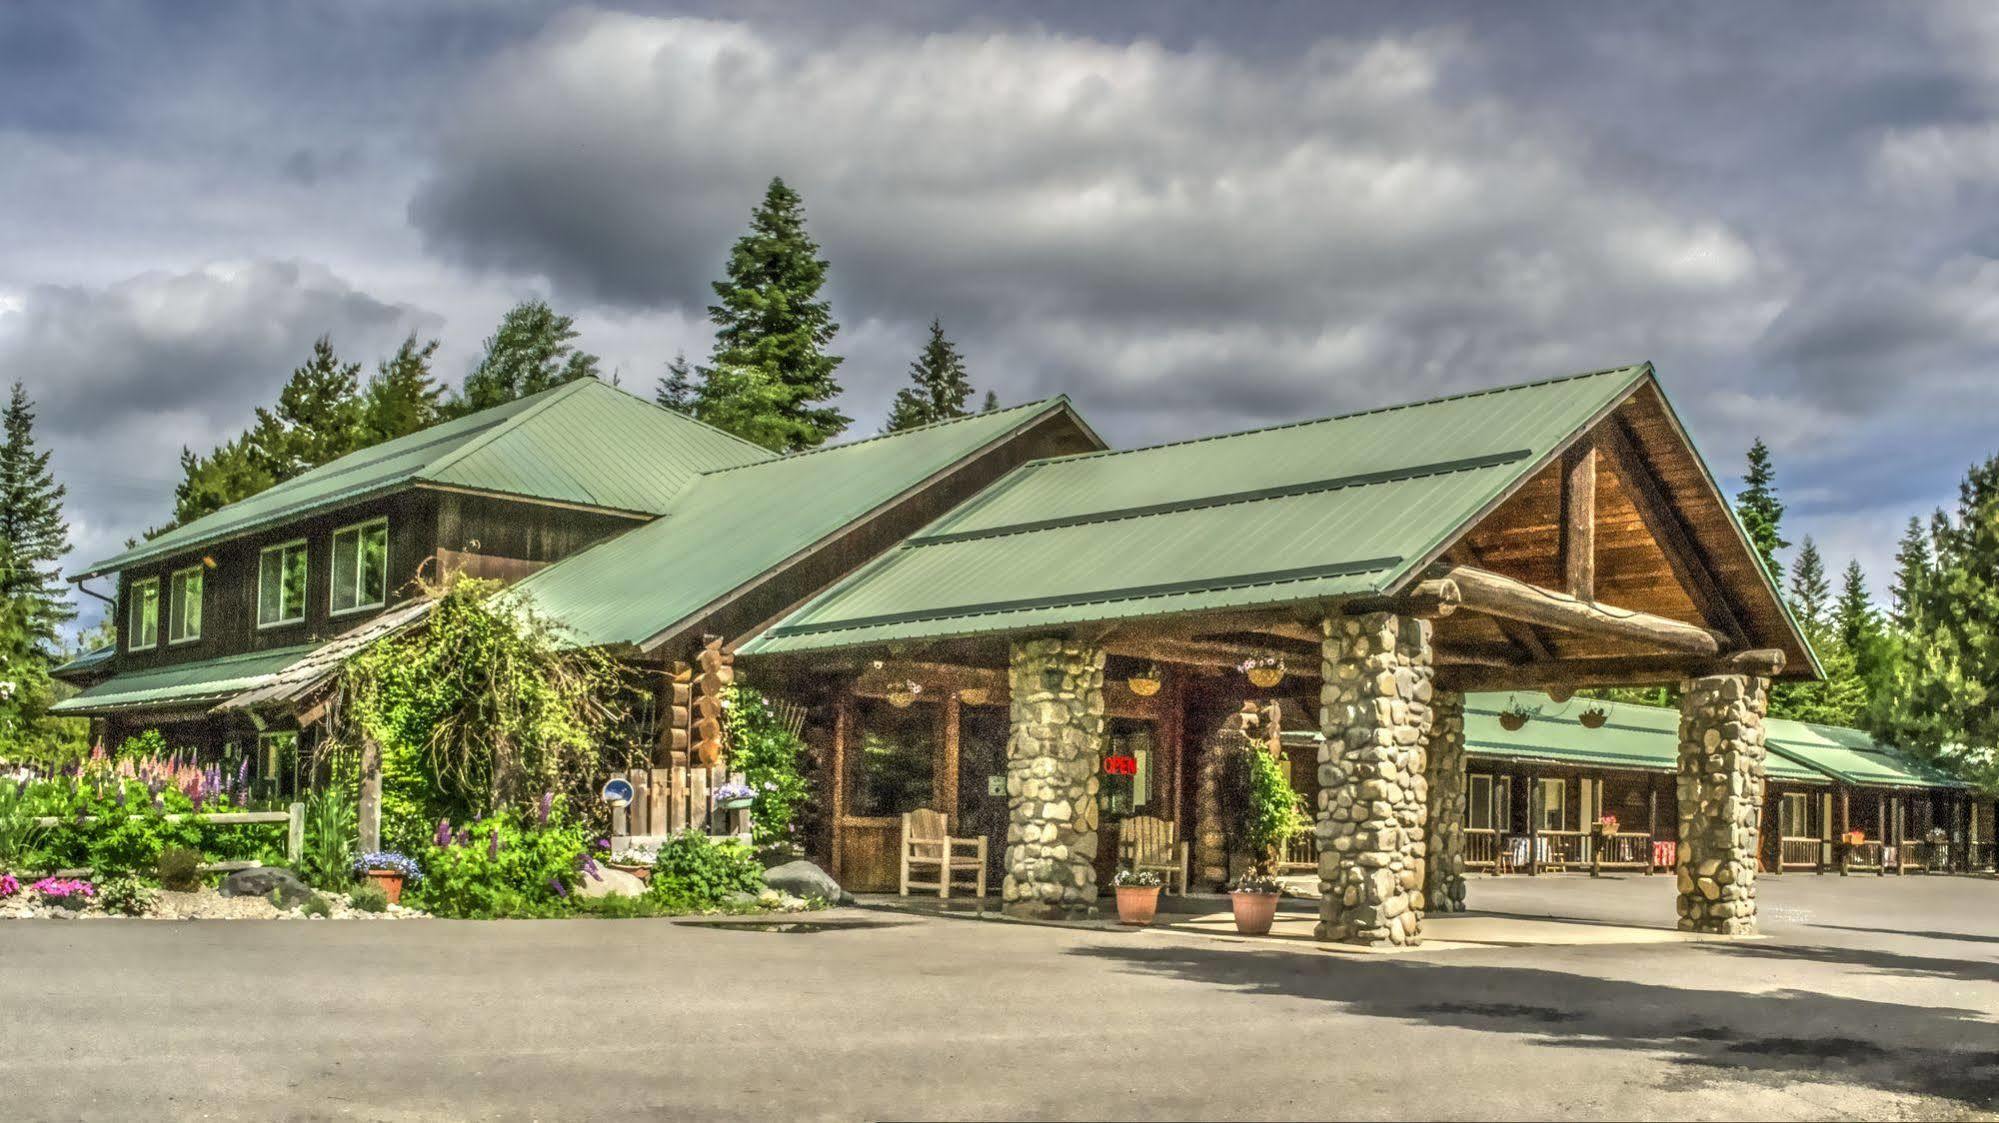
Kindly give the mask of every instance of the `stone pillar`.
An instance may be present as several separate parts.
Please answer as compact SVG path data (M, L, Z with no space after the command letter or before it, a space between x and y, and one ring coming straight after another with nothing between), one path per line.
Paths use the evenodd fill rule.
M1320 939L1379 945L1413 944L1419 940L1425 876L1425 823L1428 807L1425 754L1432 721L1433 675L1430 621L1379 612L1329 618L1323 624L1321 722L1325 740L1319 754L1320 793L1316 833L1320 859L1321 919L1317 933Z
M1083 917L1095 911L1099 770L1104 729L1103 675L1104 655L1100 648L1056 637L1015 642L1011 651L1010 682L1012 731L1008 746L1007 781L1010 811L1002 910L1010 915L1039 919Z
M1731 935L1749 935L1757 932L1754 878L1765 781L1764 715L1767 709L1767 679L1742 675L1716 675L1682 682L1677 785L1679 836L1676 865L1680 930Z
M1466 800L1464 725L1464 702L1462 692L1438 689L1431 702L1433 720L1428 745L1428 820L1426 834L1426 876L1424 888L1424 909L1430 913L1462 912L1466 906L1464 839Z
M1244 702L1241 707L1214 726L1203 740L1200 771L1196 795L1197 826L1193 876L1196 884L1224 889L1242 869L1241 853L1231 853L1223 816L1221 787L1232 757L1261 745L1262 710L1256 702Z

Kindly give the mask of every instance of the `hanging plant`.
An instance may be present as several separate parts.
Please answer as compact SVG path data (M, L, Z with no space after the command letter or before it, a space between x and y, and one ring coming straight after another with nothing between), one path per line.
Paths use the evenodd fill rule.
M1523 728L1532 714L1525 707L1515 703L1499 712L1498 717L1501 726L1508 731L1517 731Z
M1145 669L1127 679L1126 684L1131 693L1139 697L1150 697L1158 694L1162 684L1161 674L1156 664L1148 664Z
M1608 715L1603 708L1596 706L1589 706L1578 715L1578 720L1583 727L1590 729L1597 729L1606 724Z
M1572 687L1564 685L1549 686L1545 692L1547 696L1553 703L1560 704L1565 703L1573 697L1574 692Z
M1276 686L1284 677L1286 669L1281 656L1266 653L1249 657L1239 664L1238 668L1253 686L1266 689Z
M886 696L891 705L899 709L908 708L923 692L922 684L912 681L903 681L888 685L886 692Z

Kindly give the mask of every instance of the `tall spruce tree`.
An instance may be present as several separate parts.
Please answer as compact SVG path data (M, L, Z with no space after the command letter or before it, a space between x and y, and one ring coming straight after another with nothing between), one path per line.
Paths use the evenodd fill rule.
M1839 591L1832 610L1832 627L1838 643L1853 657L1856 673L1866 688L1869 706L1880 689L1884 658L1884 636L1881 618L1873 605L1863 569L1857 559L1851 559L1843 572Z
M0 600L6 601L30 651L45 661L57 653L59 629L76 615L65 594L57 562L69 549L69 529L62 509L67 489L56 481L50 467L50 452L39 447L34 434L35 411L22 382L14 382L4 416L4 434L0 436Z
M694 414L710 424L775 450L792 451L815 447L844 430L851 419L827 403L841 392L833 373L842 360L827 351L838 329L827 302L818 298L829 267L806 230L802 199L780 179L774 178L751 218L750 230L734 244L723 279L713 285L718 301L708 309L717 334L714 352L696 393Z
M1769 449L1760 438L1755 439L1747 455L1748 467L1743 479L1743 488L1736 496L1735 511L1774 581L1782 579L1783 568L1777 557L1778 552L1791 544L1781 536L1780 526L1785 507L1777 497Z
M1891 588L1891 620L1898 629L1907 630L1915 626L1923 587L1931 568L1930 542L1920 519L1912 515L1897 548L1895 576Z
M667 364L667 374L659 379L655 391L655 402L662 407L679 413L692 415L695 411L697 387L684 351Z
M999 409L999 401L995 390L988 389L982 403L980 412L991 412Z
M466 413L509 402L583 377L599 377L598 357L574 347L578 333L571 317L557 313L544 301L531 300L515 305L504 316L496 332L485 340L485 356L465 381L462 394L450 407L454 414Z
M1802 631L1818 657L1824 673L1820 680L1808 682L1785 680L1773 684L1769 704L1771 715L1824 724L1847 726L1858 724L1866 712L1867 686L1858 676L1853 652L1846 647L1834 622L1832 592L1820 552L1809 535L1803 540L1791 575L1789 601Z
M899 390L894 399L884 431L895 432L967 415L966 404L973 392L962 357L942 331L941 320L933 318L929 340L909 369L912 385Z
M395 354L381 362L362 393L361 416L364 444L378 443L422 430L440 419L445 392L432 375L431 361L440 344L436 339L419 345L413 332L402 343Z
M1808 534L1804 539L1799 549L1790 580L1791 601L1795 612L1811 623L1823 626L1828 623L1832 592L1821 554L1812 538Z
M284 481L359 448L365 443L361 426L362 404L359 395L360 362L342 362L332 348L329 337L323 335L314 343L311 357L293 371L279 395L275 409L258 408L249 440L253 455L275 483Z

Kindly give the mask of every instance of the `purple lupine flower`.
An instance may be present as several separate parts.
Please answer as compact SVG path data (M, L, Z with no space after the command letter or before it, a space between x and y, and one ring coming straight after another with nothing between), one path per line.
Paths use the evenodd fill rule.
M165 804L163 798L155 796L152 803L155 812L165 812Z
M500 839L498 829L494 829L491 834L489 846L489 860L497 860L500 848Z
M434 832L434 845L441 848L450 844L452 837L452 831L448 818L441 817Z
M559 897L566 899L570 896L569 891L559 878L555 877L550 877L549 882L550 886Z
M461 827L456 837L457 845L464 846L470 845L473 836L471 828L469 827Z
M581 869L594 880L601 882L602 879L597 862L593 859L586 857L581 860Z
M552 810L553 800L553 791L545 791L538 804L537 827L545 827Z
M608 838L600 837L594 841L595 850L608 851L611 849L611 843Z
M194 812L199 813L203 810L204 803L208 797L206 793L197 787L196 791L191 794L189 798Z
M124 809L127 805L127 794L124 786L122 783L118 786L116 800L117 805L120 809Z
M248 756L245 756L242 761L238 770L237 785L240 788L248 785L250 769L250 760Z

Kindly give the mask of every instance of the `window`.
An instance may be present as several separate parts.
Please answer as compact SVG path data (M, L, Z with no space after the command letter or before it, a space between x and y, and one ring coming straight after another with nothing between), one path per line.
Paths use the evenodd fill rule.
M1808 824L1809 806L1809 794L1801 792L1790 792L1781 794L1779 806L1779 835L1785 838L1804 838L1811 837Z
M332 539L331 612L337 614L379 607L385 603L387 568L387 519L378 519L370 522L344 528L335 532Z
M201 638L204 572L200 565L176 571L172 576L170 592L168 638L170 644L190 642Z
M854 708L859 741L846 752L845 813L853 816L888 817L935 805L935 765L942 742L942 706L922 701L902 709L872 698L858 699Z
M1477 830L1493 829L1493 791L1492 776L1484 774L1470 774L1467 778L1467 828Z
M154 647L158 641L159 605L160 582L158 578L147 578L133 583L131 590L127 634L127 648L133 650Z
M1566 815L1566 781L1559 778L1541 778L1538 785L1541 798L1539 829L1546 831L1559 831L1565 829Z
M260 555L258 579L258 626L265 627L301 622L304 618L307 566L306 543L302 540L265 548Z

